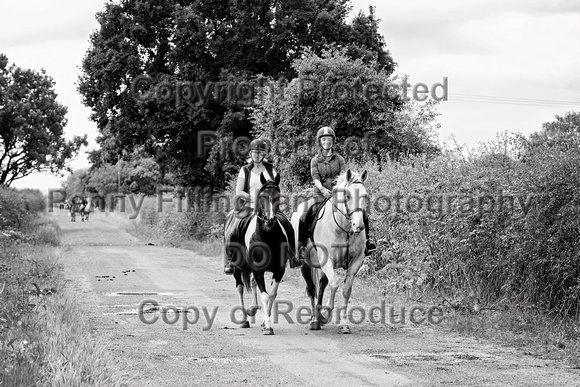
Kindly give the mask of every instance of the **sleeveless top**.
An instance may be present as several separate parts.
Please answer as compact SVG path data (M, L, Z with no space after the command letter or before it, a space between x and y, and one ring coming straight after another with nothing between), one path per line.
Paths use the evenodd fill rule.
M254 179L259 179L259 175L252 175L253 163L249 163L241 168L239 176L243 176L244 180L244 186L243 191L250 194L250 202L246 204L253 209L254 208L254 200L257 193L261 187L261 183ZM264 161L261 163L265 166L265 171L267 174L266 178L273 179L277 174L274 170L273 164Z

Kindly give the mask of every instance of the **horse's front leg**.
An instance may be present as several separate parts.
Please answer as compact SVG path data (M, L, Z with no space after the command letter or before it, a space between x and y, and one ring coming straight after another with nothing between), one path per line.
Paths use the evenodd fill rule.
M279 288L279 282L274 281L274 283L269 294L268 305L268 315L272 316L271 315L271 313L272 307L277 296L278 286Z
M316 285L315 285L312 273L313 273L314 269L307 265L303 265L301 269L301 273L304 280L306 284L306 292L310 300L311 304L311 319L309 327L310 330L320 330L321 328L320 322L318 319L318 315L316 307L316 300L315 302L316 294Z
M253 302L250 308L246 310L246 313L250 316L254 317L257 311L260 307L258 306L257 293L257 284L255 278L253 278L252 281L252 290Z
M273 330L271 326L271 319L270 310L268 306L270 299L270 297L265 288L264 273L254 273L258 288L260 291L260 296L262 304L262 307L264 311L264 321L262 330L264 335L272 335L274 334Z
M238 271L234 276L235 276L238 294L239 294L239 300L241 307L242 317L242 321L240 324L240 328L249 328L250 326L249 322L247 321L247 317L248 315L245 308L244 303L244 299L243 295L244 291L244 286L242 283L240 275Z
M333 261L329 259L322 268L323 271L327 278L330 289L330 295L327 302L326 306L320 310L319 315L323 323L324 324L331 320L332 314L334 307L335 296L339 286L338 282L339 280L334 271L333 265ZM323 312L329 313L326 317L323 314ZM320 305L322 300L319 300Z
M364 259L364 255L354 261L348 269L344 283L342 292L344 301L343 306L340 310L340 329L343 334L350 334L351 332L349 327L347 323L348 311L348 305L351 294L354 279L359 270L362 265Z

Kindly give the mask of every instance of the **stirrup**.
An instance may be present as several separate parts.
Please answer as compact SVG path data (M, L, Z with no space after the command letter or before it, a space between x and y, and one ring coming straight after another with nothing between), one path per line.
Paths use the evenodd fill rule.
M228 275L232 275L234 272L234 268L231 262L229 262L225 265L224 269L224 273Z
M292 269L301 268L303 264L303 261L300 259L296 259L298 258L294 257L290 259L289 260L290 268Z
M365 253L364 251L365 256L371 255L375 250L376 252L377 246L372 242L368 241L366 242Z
M306 247L305 246L301 246L298 251L298 260L302 262L306 261L308 257L307 255L308 251Z

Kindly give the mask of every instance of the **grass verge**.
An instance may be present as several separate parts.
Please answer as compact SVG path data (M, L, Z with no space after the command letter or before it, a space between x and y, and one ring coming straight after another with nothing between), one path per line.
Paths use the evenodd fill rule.
M28 234L11 231L0 231L0 386L124 386L123 376L114 374L104 361L104 347L92 341L88 322L79 311L79 300L67 289L61 268L58 263L60 234L58 228L52 223L40 219Z

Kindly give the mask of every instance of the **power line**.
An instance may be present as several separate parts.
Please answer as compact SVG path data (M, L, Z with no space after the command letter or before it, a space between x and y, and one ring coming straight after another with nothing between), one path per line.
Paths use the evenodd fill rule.
M511 97L488 96L484 95L477 95L458 93L450 93L448 100L453 101L461 102L484 103L511 105L534 106L566 107L573 107L580 108L580 102L576 101L565 101L542 99L523 98Z
M580 104L580 102L576 101L558 101L554 100L536 99L525 98L511 97L488 96L480 95L475 95L458 93L454 93L454 95L465 97L470 97L490 99L499 99L512 100L523 101L546 102L554 102L563 103Z

